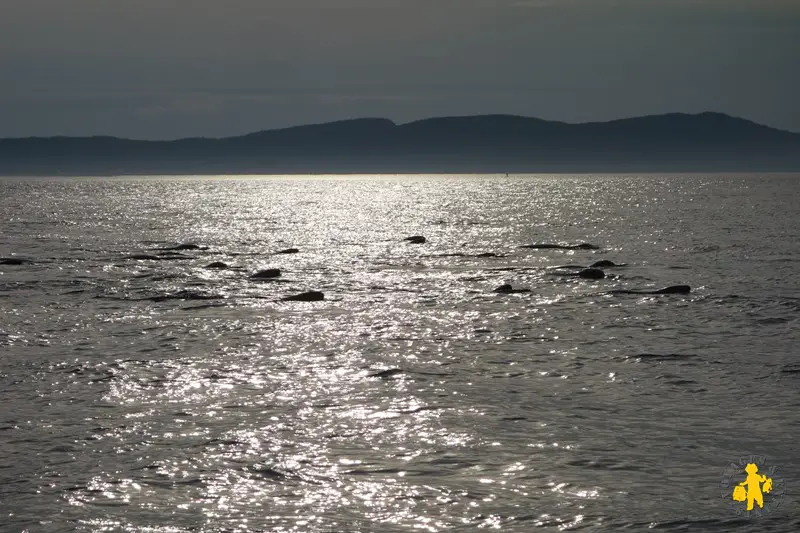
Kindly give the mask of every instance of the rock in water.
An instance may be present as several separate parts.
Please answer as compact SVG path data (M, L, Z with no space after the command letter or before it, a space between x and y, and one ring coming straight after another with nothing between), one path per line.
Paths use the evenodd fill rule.
M659 289L653 293L655 294L689 294L691 291L691 287L688 285L677 285L675 286L671 286Z
M277 252L274 253L276 254L292 254L299 253L299 249L295 248L289 248L287 249L281 250Z
M23 265L32 263L32 261L27 260L19 258L9 257L11 258L0 258L0 265Z
M422 244L426 242L426 238L423 236L417 235L415 236L410 236L404 239L404 241L414 244Z
M664 288L652 290L633 290L625 289L613 290L608 293L612 294L622 294L645 295L654 295L677 294L689 294L692 288L688 285L677 285L675 286L669 286Z
M267 269L259 271L255 273L250 276L251 279L270 279L280 277L281 273L280 269L274 268L270 269Z
M324 300L324 293L319 291L310 291L290 296L283 298L282 301L300 301L307 302L320 301Z
M589 268L607 268L619 266L623 266L617 264L612 261L608 260L600 260L590 265Z
M209 248L206 246L201 246L197 244L191 243L182 243L170 248L164 248L167 250L206 250Z
M552 249L575 250L598 250L599 246L588 243L582 243L573 245L569 245L545 243L540 244L522 245L521 244L520 248L536 249Z
M525 293L530 292L530 289L514 289L511 284L504 284L494 289L494 292L506 294L515 293Z
M596 268L587 268L579 271L577 275L581 278L586 279L604 279L605 275L604 271Z
M230 267L226 264L227 263L222 262L213 262L202 268L209 269L226 269Z

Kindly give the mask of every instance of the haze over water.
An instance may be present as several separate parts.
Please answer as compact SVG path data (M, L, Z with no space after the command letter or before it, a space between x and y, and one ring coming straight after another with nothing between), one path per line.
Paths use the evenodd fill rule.
M799 175L423 176L307 176L218 178L2 178L0 256L31 259L33 264L0 266L0 530L40 532L329 531L617 530L794 532L800 529L795 487L800 478L796 441L800 438L798 334L800 238ZM789 490L778 508L765 517L742 519L719 488L726 465L748 454L762 455L784 475ZM551 275L550 266L590 263L602 259L629 264L596 281ZM167 261L124 259L181 243L208 245ZM691 284L690 295L608 295L610 289L655 288ZM596 243L600 251L519 249L519 244ZM324 290L326 301L310 303L274 301L305 290ZM247 275L262 268L281 268L280 282L253 282ZM493 289L507 281L532 293L496 294ZM240 269L204 270L212 261L222 261ZM408 235L426 235L423 245L401 242ZM293 246L298 254L270 255ZM505 257L474 257L492 251Z

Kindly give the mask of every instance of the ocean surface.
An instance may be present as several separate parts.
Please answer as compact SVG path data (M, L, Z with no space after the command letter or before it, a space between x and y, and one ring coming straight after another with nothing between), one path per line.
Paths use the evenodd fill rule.
M0 178L0 258L30 259L31 263L0 265L0 532L176 532L637 531L799 531L800 488L800 327L800 175L615 175ZM775 482L760 517L730 497L750 455ZM601 258L627 264L598 281L556 275L555 265L588 265ZM608 294L613 289L648 289L691 284L690 295ZM594 243L600 250L542 250L518 248L533 243ZM280 302L280 298L312 289L326 293L322 302ZM283 270L278 281L252 281L248 275L265 267ZM530 293L498 294L492 290L507 282ZM740 465L732 485L724 484L730 464ZM162 250L191 242L207 250ZM212 261L226 262L229 270L204 269ZM426 236L424 245L403 242L410 235ZM160 260L127 258L142 253ZM300 253L273 254L289 247Z

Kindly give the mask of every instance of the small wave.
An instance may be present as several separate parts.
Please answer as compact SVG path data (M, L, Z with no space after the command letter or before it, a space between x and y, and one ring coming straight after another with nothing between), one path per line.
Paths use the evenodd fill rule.
M697 354L668 353L664 354L646 353L643 353L626 357L626 359L639 359L653 361L663 361L686 360L698 357Z
M244 445L247 443L234 439L223 439L215 438L205 441L207 442L202 443L202 446L221 445L227 446L236 445Z
M390 379L405 373L402 369L397 368L388 369L370 374L366 377L375 378L386 379Z
M606 526L613 526L621 530L641 531L650 530L681 531L718 531L727 532L739 529L746 531L752 530L754 523L749 520L738 518L733 518L729 519L700 519L694 520L688 519L682 520L639 522L624 522L606 523Z
M693 246L686 251L689 253L696 254L716 252L721 251L722 247L718 245L700 245L698 246Z
M117 300L124 301L146 301L159 302L173 300L187 301L188 300L218 300L228 298L225 295L187 290L181 290L176 292L142 297L127 296L107 295L99 295L94 298Z
M361 476L370 476L378 474L391 475L397 474L403 470L396 468L378 468L374 469L364 468L359 468L350 470L346 472L348 475Z
M587 458L585 459L577 459L565 462L567 465L585 468L609 470L620 470L643 471L645 468L637 464L622 460L617 460L609 458Z
M681 379L669 379L665 382L671 385L681 386L684 385L695 385L699 382L693 380Z
M192 306L186 306L181 308L181 309L190 311L195 310L200 310L216 308L221 308L228 307L228 304L224 303L216 303L212 304L204 304Z
M198 477L191 477L186 479L174 480L143 479L139 480L142 483L148 485L162 488L177 489L188 486L196 486L203 485L207 482L203 479Z
M278 481L282 481L286 480L289 476L272 468L271 467L260 467L255 467L250 470L251 476L260 478Z

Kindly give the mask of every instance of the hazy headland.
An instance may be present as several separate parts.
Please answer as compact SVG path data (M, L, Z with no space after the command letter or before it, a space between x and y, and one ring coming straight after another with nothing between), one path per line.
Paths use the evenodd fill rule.
M220 138L186 138L174 140L137 140L106 136L80 137L36 137L0 139L0 175L213 174L338 173L374 173L595 172L707 172L800 171L800 133L784 131L720 113L709 112L697 114L666 114L637 117L604 122L568 123L511 115L487 115L433 118L402 124L383 118L365 118L261 131L241 136Z

